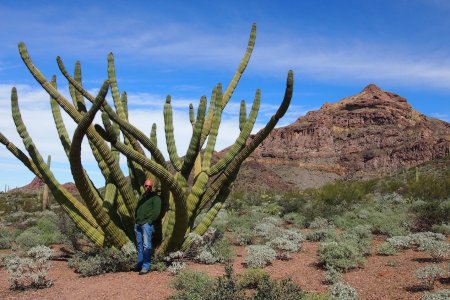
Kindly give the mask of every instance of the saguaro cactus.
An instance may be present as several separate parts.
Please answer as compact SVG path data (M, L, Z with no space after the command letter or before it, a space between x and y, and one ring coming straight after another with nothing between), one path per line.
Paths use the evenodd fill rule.
M80 63L76 62L74 76L68 73L61 59L57 58L58 67L69 83L71 102L57 91L55 75L49 82L33 64L24 43L19 43L19 52L26 66L34 77L49 94L52 111L60 140L69 160L74 181L85 204L77 200L58 182L41 156L28 133L19 110L17 91L13 88L11 94L12 115L19 134L29 155L18 148L0 133L0 142L30 170L47 184L55 199L83 232L97 245L120 247L134 238L133 228L135 207L139 196L143 191L141 186L145 178L151 176L160 184L164 210L161 221L162 241L158 248L159 253L188 248L191 242L189 233L204 234L222 207L231 190L242 163L267 136L288 109L293 91L293 71L288 72L285 95L277 111L256 135L250 136L259 110L261 94L257 89L251 109L247 116L245 100L241 102L239 125L240 133L235 142L217 162L213 163L212 158L223 110L229 101L249 61L256 38L256 24L251 31L247 49L231 81L224 91L220 83L213 88L209 103L206 96L201 97L196 116L193 106L188 107L192 129L192 134L188 149L184 156L178 155L174 137L171 97L167 97L164 107L164 128L171 168L157 146L156 127L154 123L150 137L139 130L128 121L127 93L118 91L113 54L108 55L108 78L103 84L97 96L93 96L83 88ZM85 135L105 180L105 192L101 194L84 169L81 158L81 144ZM78 124L74 134L70 139L61 116L60 107ZM127 157L129 181L119 167L119 153ZM95 114L100 110L104 126L92 124ZM114 108L104 100L109 88L114 102ZM151 157L145 157L144 148L150 152ZM91 104L89 109L85 102L86 98ZM194 222L201 215L201 219Z

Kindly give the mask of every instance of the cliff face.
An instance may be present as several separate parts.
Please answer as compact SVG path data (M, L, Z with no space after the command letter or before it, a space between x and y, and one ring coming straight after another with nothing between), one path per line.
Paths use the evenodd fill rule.
M248 163L260 164L279 175L281 180L291 187L302 188L316 186L343 176L357 176L362 177L378 175L404 167L408 168L438 158L442 158L450 153L450 123L428 117L414 110L401 96L382 90L372 83L360 93L332 104L326 103L319 110L310 112L306 115L297 119L293 124L282 128L275 129L248 159ZM264 174L260 179L264 181ZM310 179L316 176L315 181Z

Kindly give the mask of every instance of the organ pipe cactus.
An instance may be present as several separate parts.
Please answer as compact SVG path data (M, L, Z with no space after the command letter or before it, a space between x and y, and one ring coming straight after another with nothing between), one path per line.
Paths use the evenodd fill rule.
M169 164L157 146L156 125L153 124L150 137L139 130L128 121L127 94L119 92L115 74L114 57L110 53L108 57L108 77L95 97L83 87L80 62L76 62L74 75L69 74L59 56L56 61L64 77L68 80L71 102L58 91L55 75L49 82L31 61L24 42L19 44L20 55L32 75L49 94L53 116L60 140L70 163L73 178L84 203L80 202L58 182L35 146L21 117L16 89L12 88L11 97L12 115L19 134L22 138L27 154L18 148L0 133L0 142L32 172L45 182L56 200L75 223L96 245L120 247L134 238L133 228L135 208L139 197L143 191L141 186L146 177L153 177L160 186L163 209L158 227L163 236L157 250L161 253L186 249L191 245L190 233L204 234L222 207L230 192L242 163L268 135L289 107L293 91L293 71L288 72L285 95L278 109L265 126L254 136L250 135L256 120L261 101L261 92L257 90L248 116L245 100L241 101L239 120L240 133L234 144L228 148L222 157L214 163L212 159L223 110L228 103L249 61L256 38L256 24L251 31L247 49L231 81L225 90L220 83L213 89L209 102L206 96L201 97L196 114L193 106L189 105L189 118L192 125L192 133L187 152L182 156L178 154L174 134L171 98L167 97L164 106L164 126L168 152ZM84 169L81 157L81 145L85 136L105 180L105 192L101 193ZM61 107L76 122L77 127L72 138L68 134L60 112ZM119 166L120 153L127 158L129 181ZM102 125L92 123L97 111L102 115ZM110 105L104 98L110 90L115 106ZM150 158L145 155L144 148L150 152ZM93 104L87 105L86 100Z

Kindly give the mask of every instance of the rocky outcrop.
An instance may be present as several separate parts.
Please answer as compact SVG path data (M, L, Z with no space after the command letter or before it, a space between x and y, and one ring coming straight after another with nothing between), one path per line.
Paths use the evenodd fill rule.
M259 164L281 176L291 188L300 188L313 187L344 176L356 176L361 177L381 175L402 168L409 168L431 160L444 157L450 153L450 123L428 117L414 110L408 103L406 99L396 94L382 90L371 83L358 94L341 100L335 103L326 103L319 110L310 112L299 118L291 125L274 130L249 158L247 163ZM315 175L317 177L315 182L308 183L308 178ZM249 180L246 178L240 178L237 182Z

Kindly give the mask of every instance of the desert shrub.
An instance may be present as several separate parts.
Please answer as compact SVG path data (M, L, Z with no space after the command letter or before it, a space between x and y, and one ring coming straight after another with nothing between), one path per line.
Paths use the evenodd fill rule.
M266 266L276 259L277 254L275 250L266 245L251 245L246 248L247 250L247 254L245 258L245 264L250 268L261 268Z
M332 218L333 216L340 215L354 205L364 203L370 201L370 194L374 189L375 185L375 181L337 181L334 183L327 184L318 189L309 189L304 192L306 198L309 198L309 204L307 208L304 212L306 216L320 216L326 218Z
M12 235L5 227L0 224L0 249L7 249L11 248L12 243L13 239Z
M58 243L62 243L66 241L65 237L63 236L58 227L58 218L56 214L52 212L48 212L41 214L40 218L36 221L34 226L30 227L25 230L18 236L15 241L17 245L26 249L39 245L48 245Z
M330 221L324 218L320 217L317 217L309 224L309 228L312 229L325 229L334 228L334 224Z
M393 236L391 237L386 239L386 242L396 249L398 250L402 249L406 249L410 248L413 242L413 239L410 237L412 236Z
M337 241L327 242L322 242L319 247L318 251L320 259L320 263L324 265L328 269L332 268L344 272L357 267L361 265L364 261L364 257L358 246L354 241L342 239Z
M367 255L370 254L371 244L372 246L372 241L371 226L367 225L360 225L348 230L343 233L341 238L345 240L350 240L355 242L359 250L363 255Z
M332 286L330 292L332 297L334 297L341 300L355 300L359 299L358 293L357 293L356 289L352 287L348 284L343 282L338 282Z
M221 209L218 213L211 226L221 232L225 232L230 221L230 214L227 210L223 209Z
M385 241L378 247L377 253L380 255L389 256L398 254L398 248L397 248L390 243Z
M273 280L269 278L263 278L259 283L256 289L255 293L251 299L254 300L296 300L304 298L306 294L301 288L290 279Z
M445 290L441 290L434 293L429 293L423 296L420 300L445 300L450 299L450 289L443 289Z
M167 270L174 275L179 274L182 270L186 268L186 263L182 261L173 261L167 268Z
M283 216L283 220L288 224L292 224L301 228L304 228L305 226L306 219L305 218L303 215L295 212L290 212L284 215Z
M10 287L13 289L40 288L44 288L49 287L53 284L52 280L48 277L48 273L50 266L49 260L52 254L52 250L50 248L43 246L36 246L27 251L27 257L23 258L16 256L9 257L6 262L6 267L9 277Z
M447 195L445 198L438 199L422 198L411 205L411 210L415 216L416 227L420 230L427 230L431 228L433 224L450 223L450 200Z
M445 174L437 176L433 175L424 175L420 176L419 181L412 179L408 180L404 188L403 193L411 197L416 198L427 200L433 200L446 199L450 193L450 171Z
M185 271L178 274L174 279L171 284L173 288L177 289L177 294L171 297L171 299L176 300L182 300L207 299L205 294L212 289L214 284L214 280L205 273L201 272L193 271Z
M307 240L313 242L317 242L332 241L336 239L337 237L336 230L332 229L317 229L319 230L314 230L314 231L307 234L306 237Z
M250 269L246 269L239 277L239 285L243 288L248 288L253 289L257 287L263 279L267 279L269 278L269 274L262 269L256 268L252 268Z
M419 248L420 251L424 251L428 253L434 260L441 261L447 258L450 252L450 248L448 243L443 241L428 239L430 240L422 241L422 242Z
M416 278L421 279L424 286L430 290L434 288L434 285L435 281L441 278L445 275L445 271L440 267L436 265L432 264L434 265L428 265L424 267L420 268L415 271L415 274Z
M298 232L294 230L286 229L280 229L277 236L272 236L266 244L270 247L280 251L289 252L295 252L299 251L301 247L301 243L305 240L305 238L302 233Z
M450 233L450 224L444 223L440 224L436 224L432 225L431 229L433 232L440 233L445 235L449 235Z
M245 299L244 291L242 290L237 282L235 277L233 273L233 269L231 265L225 265L225 274L217 279L213 287L208 294L207 299L221 300L234 299L238 300Z
M342 281L342 273L337 270L333 268L330 268L326 270L324 282L326 284L332 285Z
M280 205L282 209L282 214L285 215L292 213L298 213L302 211L305 203L307 201L302 193L287 193L282 196L282 198L278 201L278 205Z
M209 228L205 234L201 236L195 234L191 234L192 241L193 241L191 246L184 254L185 257L192 257L198 262L207 264L222 263L230 262L235 255L230 243L228 239L224 238L223 234L219 232L214 228Z
M79 252L71 258L69 260L69 266L82 276L87 277L113 272L128 271L135 262L136 251L133 243L129 242L119 250L115 248L109 248L99 249L98 252L92 253L85 253Z

